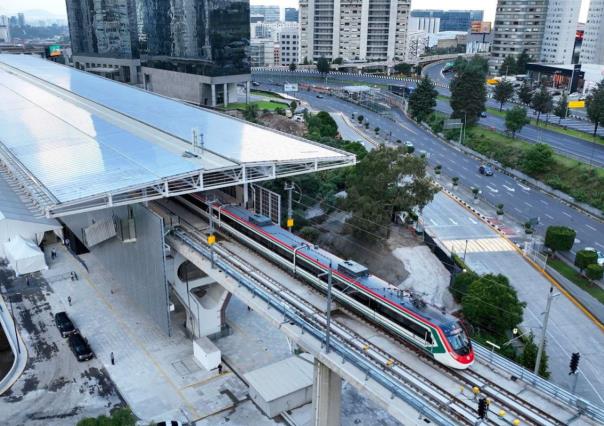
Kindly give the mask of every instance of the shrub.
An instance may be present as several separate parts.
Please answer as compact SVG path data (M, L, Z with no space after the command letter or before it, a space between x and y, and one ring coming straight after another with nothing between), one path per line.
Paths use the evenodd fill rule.
M598 257L596 252L592 250L579 250L576 254L574 264L582 271L590 265L595 264L597 265L597 257Z
M359 115L358 114L357 119L359 123L363 123L364 119L364 116L363 115Z
M597 264L589 264L586 268L586 275L589 279L594 280L599 280L603 278L604 273L604 269L600 266Z
M314 243L318 240L320 233L316 228L308 227L310 226L304 226L300 231L300 236L306 240L312 243Z
M545 240L544 245L554 251L568 251L572 248L576 236L576 232L572 229L567 227L561 226L549 226L546 231Z

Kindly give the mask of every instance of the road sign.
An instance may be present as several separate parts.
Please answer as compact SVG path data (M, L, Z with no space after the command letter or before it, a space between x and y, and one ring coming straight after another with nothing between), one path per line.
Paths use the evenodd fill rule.
M298 92L298 84L296 83L288 83L284 84L284 92Z
M444 129L458 129L462 127L463 126L462 123L461 119L449 119L444 121Z
M572 109L576 109L585 108L585 101L569 101L568 104L568 108Z

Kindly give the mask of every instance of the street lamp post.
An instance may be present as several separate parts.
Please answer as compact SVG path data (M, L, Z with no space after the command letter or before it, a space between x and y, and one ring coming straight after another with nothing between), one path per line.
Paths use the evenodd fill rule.
M13 309L12 298L11 296L8 297L10 309L14 327L14 333L18 352L20 355L20 345L18 335L16 318L15 318Z

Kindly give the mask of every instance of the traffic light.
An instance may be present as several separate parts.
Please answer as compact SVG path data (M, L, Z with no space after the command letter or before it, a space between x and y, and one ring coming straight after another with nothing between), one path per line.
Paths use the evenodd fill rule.
M572 353L569 368L570 366L570 370L569 375L574 374L576 373L579 363L580 357L580 353L576 352L578 353Z
M488 407L487 399L485 397L481 397L478 401L478 414L479 418L483 419L486 418Z

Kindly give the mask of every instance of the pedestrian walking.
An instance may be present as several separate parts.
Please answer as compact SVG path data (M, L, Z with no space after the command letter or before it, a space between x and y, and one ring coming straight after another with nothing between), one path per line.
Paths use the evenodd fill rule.
M71 296L67 296L69 297L67 298L69 306L72 306L72 301Z
M51 251L51 259L54 260L56 259L57 255L56 249L54 248L52 248Z
M115 359L114 354L112 351L110 354L111 364L114 365L115 365Z
M29 288L30 284L30 278L28 275L26 278L26 284Z
M220 376L222 374L222 370L223 370L222 364L219 364L218 367L218 372Z

